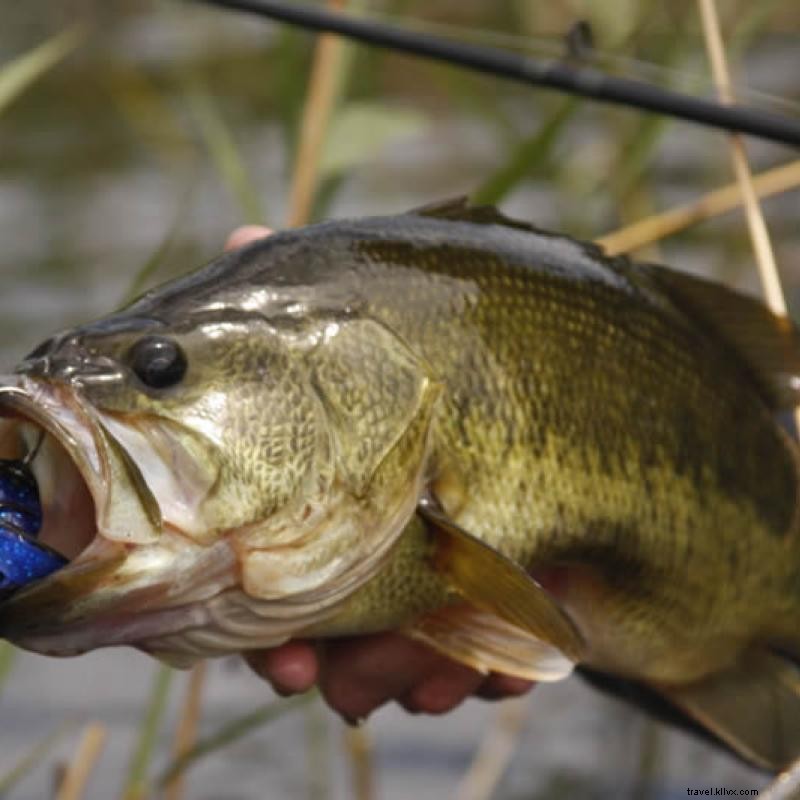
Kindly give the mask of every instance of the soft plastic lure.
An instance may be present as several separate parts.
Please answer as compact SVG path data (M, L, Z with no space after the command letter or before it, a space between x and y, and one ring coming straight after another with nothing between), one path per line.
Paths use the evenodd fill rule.
M42 525L42 512L36 479L25 461L0 459L0 590L13 590L50 574L65 564L67 559L35 539Z

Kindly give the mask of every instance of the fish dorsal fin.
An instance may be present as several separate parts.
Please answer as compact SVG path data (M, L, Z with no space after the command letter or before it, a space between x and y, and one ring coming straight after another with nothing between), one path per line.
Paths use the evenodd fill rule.
M503 214L494 206L481 206L471 205L468 196L460 196L425 205L411 210L407 213L412 215L467 222L475 224L490 225L495 224L535 233L542 233L542 231L529 223L511 218Z
M780 655L764 650L755 650L746 653L734 664L724 671L687 686L659 689L667 698L710 731L748 761L773 770L781 769L800 756L800 670L794 663Z
M689 313L693 320L711 328L715 334L737 352L766 391L769 399L776 408L791 408L800 404L800 332L789 318L772 313L765 305L753 298L709 281L662 267L650 267L650 273L657 283L666 289L673 303L683 311Z
M458 526L433 502L423 501L417 510L434 533L433 566L437 573L468 603L478 609L491 613L557 649L572 662L579 661L584 649L582 637L567 614L543 588L517 564Z

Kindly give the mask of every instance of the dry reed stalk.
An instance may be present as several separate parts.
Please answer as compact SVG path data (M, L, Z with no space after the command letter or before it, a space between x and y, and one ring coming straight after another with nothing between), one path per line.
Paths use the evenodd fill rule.
M341 59L345 44L340 37L330 34L323 34L319 38L316 46L308 90L302 116L299 141L288 202L287 225L291 227L299 226L308 222L318 181L318 167L330 118L334 107L338 89ZM328 0L328 7L339 10L345 7L345 0Z
M99 722L89 723L84 731L74 758L67 768L56 793L55 800L80 800L84 795L87 782L97 762L108 735L107 727Z
M787 315L787 307L765 220L758 200L759 192L752 175L743 141L739 135L730 135L730 147L732 164L744 206L751 239L767 304L776 314ZM698 0L706 45L719 95L724 102L733 103L732 85L720 29L715 0ZM770 784L763 796L772 800L789 800L800 797L800 760L794 763ZM787 170L797 166L796 162L781 169ZM800 426L800 408L795 413Z
M760 800L798 800L800 797L800 758L791 764L787 769L782 772L759 794Z
M207 662L199 662L190 673L186 696L173 740L172 758L176 760L181 758L193 748L196 742L198 726L201 713L201 707L207 672ZM185 775L178 771L164 787L164 800L180 800L184 797L185 783Z
M310 82L303 111L299 142L288 203L287 226L294 227L305 224L309 219L318 182L318 169L328 127L340 87L341 69L345 43L340 37L324 33L318 39L311 71ZM374 796L374 785L372 761L372 747L367 731L362 727L357 729L345 728L344 745L350 762L353 778L354 797L358 800L371 800ZM328 0L327 6L340 11L346 7L346 0Z
M665 211L614 231L596 240L610 256L636 251L698 223L716 217L740 207L743 202L739 184L734 182L704 195L691 203ZM757 197L762 199L800 187L800 159L771 169L754 177L753 184Z
M344 734L344 743L350 761L353 795L356 800L373 800L376 796L373 765L373 749L370 737L362 725L358 727L346 726Z
M519 735L527 718L528 696L505 701L497 711L491 725L480 742L475 755L467 771L462 778L454 796L455 800L486 800L491 796L510 763L518 744Z
M742 195L751 240L767 305L776 314L786 316L788 311L768 230L756 193L745 147L741 136L731 134L729 138L732 164ZM698 0L705 41L719 97L725 103L730 104L734 102L733 89L718 17L715 0ZM794 413L800 427L800 407Z
M743 142L740 136L733 134L729 138L729 143L732 165L743 199L748 227L761 278L767 304L775 313L786 314L786 306L768 230L753 184L753 179ZM731 79L721 33L715 0L698 0L705 41L719 98L726 104L732 104L734 100Z

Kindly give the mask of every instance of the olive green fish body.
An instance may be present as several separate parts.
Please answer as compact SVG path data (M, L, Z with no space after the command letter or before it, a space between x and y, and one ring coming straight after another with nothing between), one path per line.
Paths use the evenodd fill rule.
M800 401L800 337L791 324L732 291L661 267L608 258L597 248L505 219L495 211L451 204L399 216L338 221L275 234L151 292L115 314L45 341L19 366L19 377L0 390L0 457L20 458L42 438L33 466L44 501L42 541L74 559L68 566L0 605L0 632L29 648L60 654L128 642L175 663L246 648L271 647L295 636L332 636L398 629L474 667L544 680L563 678L576 663L652 686L744 755L761 765L781 766L800 752L800 672L780 654L800 655L800 538L797 446L775 421L775 412Z
M798 608L797 470L793 445L779 426L751 368L701 320L685 313L658 280L660 269L603 258L596 249L559 237L491 226L411 216L319 227L293 244L291 232L265 241L246 255L254 282L275 283L271 265L260 274L258 247L267 263L273 250L299 248L286 263L308 265L280 279L312 288L322 307L330 299L348 313L369 316L400 335L445 386L434 423L429 479L451 517L470 532L536 573L555 575L562 595L591 645L587 660L597 666L653 680L682 681L713 671L753 639L784 635L793 628ZM415 579L435 598L423 560L416 574L406 566L402 592L414 614L420 611ZM369 591L375 607L403 609L397 586L389 581L385 592Z

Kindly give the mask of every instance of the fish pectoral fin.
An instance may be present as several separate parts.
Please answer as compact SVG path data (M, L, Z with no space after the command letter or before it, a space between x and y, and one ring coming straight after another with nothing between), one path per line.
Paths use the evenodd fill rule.
M695 683L679 687L657 688L665 697L711 732L747 761L772 770L781 770L800 755L800 668L782 655L764 650L746 652L732 667Z
M451 520L432 502L423 502L417 509L434 535L432 558L434 569L456 593L472 606L495 615L513 626L554 647L572 662L578 662L584 649L583 640L571 619L556 601L520 566L480 540L465 531Z
M706 325L744 360L767 394L767 399L777 408L791 409L800 404L800 333L789 317L773 313L761 301L709 281L663 267L643 267L660 287L667 291L673 303L697 321Z
M403 630L404 634L427 645L456 661L484 673L492 671L533 681L557 681L569 675L575 665L557 649L529 633L489 612L477 609L462 602L428 613Z

